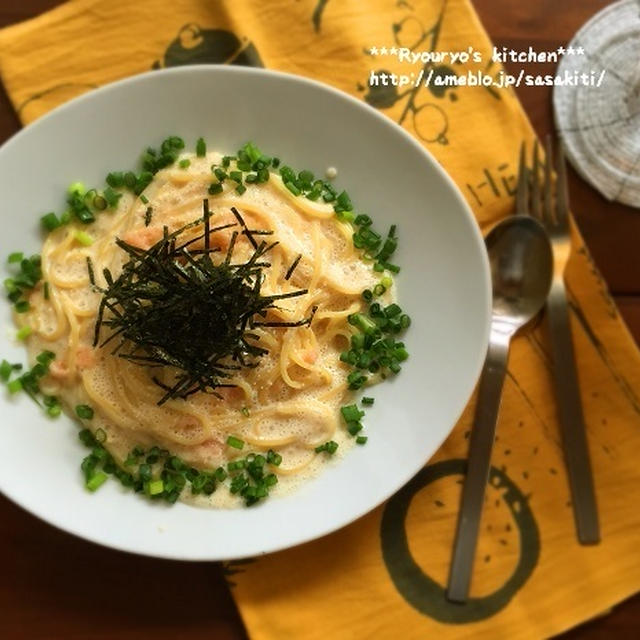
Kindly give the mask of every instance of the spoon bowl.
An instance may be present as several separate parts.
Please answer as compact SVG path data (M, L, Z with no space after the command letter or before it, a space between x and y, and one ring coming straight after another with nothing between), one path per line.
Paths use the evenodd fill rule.
M485 238L490 264L493 296L492 319L513 328L514 333L527 324L537 315L544 305L551 283L553 264L552 250L548 236L544 228L536 219L529 216L519 215L504 219L493 227Z

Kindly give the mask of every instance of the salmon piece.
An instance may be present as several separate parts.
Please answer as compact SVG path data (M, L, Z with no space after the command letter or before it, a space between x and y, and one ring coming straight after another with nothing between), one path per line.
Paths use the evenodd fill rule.
M78 348L76 355L76 365L79 370L87 369L94 366L96 359L95 354L95 350L86 346L82 346Z
M302 356L302 359L309 364L315 363L318 358L319 354L318 350L315 348L308 348Z
M125 242L135 247L143 249L148 249L162 238L162 229L158 226L150 226L147 227L136 229L127 232L121 237Z
M224 458L223 454L224 450L224 446L222 442L214 438L205 441L199 445L193 447L189 453L189 458L197 465L201 465L209 468L218 466L224 462Z

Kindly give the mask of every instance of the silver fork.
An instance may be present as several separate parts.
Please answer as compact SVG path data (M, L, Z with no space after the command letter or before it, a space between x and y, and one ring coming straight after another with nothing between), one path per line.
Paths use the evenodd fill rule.
M531 211L528 205L528 172L526 168L525 145L521 147L520 162L516 200L517 213L531 214L543 223L551 240L554 262L553 280L546 306L550 332L553 361L554 382L566 464L568 472L577 535L581 544L597 544L600 540L598 514L588 446L577 376L564 277L571 250L569 219L569 201L565 161L562 144L558 141L556 159L555 204L553 196L552 163L553 156L551 138L547 135L543 185L540 181L540 165L538 143L534 146L531 176Z

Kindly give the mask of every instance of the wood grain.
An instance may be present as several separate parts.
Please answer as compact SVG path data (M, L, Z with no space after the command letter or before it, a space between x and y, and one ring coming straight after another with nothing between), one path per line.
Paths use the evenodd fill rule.
M134 640L188 638L192 640L239 640L247 637L223 577L219 563L181 563L144 558L101 548L52 528L0 497L0 543L2 566L0 577L0 634L9 640L45 638L71 640ZM638 259L638 240L640 236L640 211L607 202L572 172L571 177L572 207L588 246L604 276L636 341L640 343L640 263ZM578 27L608 2L601 0L539 0L525 3L518 0L475 0L475 5L486 28L496 45L519 49L553 49L569 40ZM615 608L613 612L561 636L566 639L597 640L636 635L640 624L640 594ZM539 135L553 130L549 89L523 87L517 92ZM57 0L22 0L18 2L0 2L0 27L27 19L61 3ZM19 129L19 123L4 92L0 87L0 143ZM553 65L526 65L527 72L545 73L553 70Z

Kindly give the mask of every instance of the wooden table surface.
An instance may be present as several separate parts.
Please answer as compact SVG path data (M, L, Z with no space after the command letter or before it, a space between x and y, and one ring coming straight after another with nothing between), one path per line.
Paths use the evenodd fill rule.
M219 564L211 563L183 563L150 559L104 549L56 530L0 497L0 635L8 640L21 639L136 640L180 638L225 640L247 638L234 604L225 585ZM571 205L588 246L637 342L640 342L640 268L638 244L640 237L640 211L608 202L571 171ZM609 2L602 0L539 0L525 3L518 0L474 0L476 8L494 44L524 51L531 45L537 50L551 50L567 42L586 20ZM594 640L633 634L640 626L640 594L616 607L613 612L564 634L562 638ZM552 130L550 88L519 88L519 97L540 136ZM22 0L18 2L0 1L0 27L29 18L61 3L57 0ZM19 123L4 93L0 88L0 143L19 129ZM537 65L527 70L536 73L550 72L554 65Z

